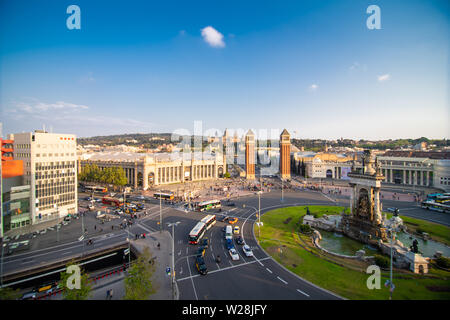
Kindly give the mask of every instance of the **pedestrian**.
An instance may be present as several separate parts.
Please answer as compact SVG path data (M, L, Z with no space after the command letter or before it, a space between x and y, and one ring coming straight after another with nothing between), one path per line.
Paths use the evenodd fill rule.
M96 230L96 224L94 227L94 230Z

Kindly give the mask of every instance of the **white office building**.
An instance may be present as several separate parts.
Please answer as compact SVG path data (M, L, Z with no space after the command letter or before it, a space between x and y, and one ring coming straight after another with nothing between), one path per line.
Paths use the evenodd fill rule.
M77 161L76 136L69 134L48 133L40 130L34 132L13 134L8 137L14 140L14 159L19 160L23 160L24 171L23 180L23 184L30 185L30 211L32 224L53 220L77 212L77 178L76 165Z

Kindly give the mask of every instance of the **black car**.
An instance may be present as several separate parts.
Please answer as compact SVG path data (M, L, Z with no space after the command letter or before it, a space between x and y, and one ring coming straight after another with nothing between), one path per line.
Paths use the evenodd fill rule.
M235 203L233 202L228 202L227 201L226 206L235 206Z
M202 275L206 275L208 271L205 263L203 257L199 256L197 256L196 259L195 266L200 274Z
M207 249L209 245L209 239L207 238L203 238L200 243L205 249Z
M242 245L244 244L244 241L241 236L239 236L235 238L235 240L237 244Z

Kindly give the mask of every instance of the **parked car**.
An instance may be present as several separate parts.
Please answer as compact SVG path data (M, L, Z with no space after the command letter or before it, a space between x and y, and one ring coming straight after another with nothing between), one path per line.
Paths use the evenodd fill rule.
M246 244L243 247L243 251L246 256L248 257L252 257L253 255L253 253L250 247Z
M202 275L206 275L208 271L205 263L203 257L199 256L197 256L196 259L195 266L198 272Z
M233 261L234 260L239 260L239 256L235 248L231 248L230 250L229 248L229 253Z
M37 293L34 289L33 291L25 293L25 295L24 293L20 299L21 300L31 300L36 298L37 294Z

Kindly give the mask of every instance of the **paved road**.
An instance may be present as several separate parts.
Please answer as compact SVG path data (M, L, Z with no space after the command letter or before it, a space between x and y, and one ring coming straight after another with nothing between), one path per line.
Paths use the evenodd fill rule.
M163 206L163 229L168 230L167 223L181 221L175 229L175 266L177 282L180 292L180 299L207 300L256 299L337 299L340 298L301 279L281 266L259 248L254 238L252 225L256 220L255 214L258 207L258 197L253 195L234 200L236 207L224 207L222 212L234 217L238 217L244 240L253 248L254 258L249 258L244 255L240 246L235 245L241 258L237 261L232 261L226 250L222 229L225 223L219 222L206 233L211 240L211 244L207 251L206 262L209 272L207 276L200 276L194 268L194 256L198 246L187 245L187 235L192 228L206 213L186 212L182 209L170 206ZM78 232L71 241L22 253L4 257L3 271L8 272L19 266L29 266L54 259L63 255L79 254L83 249L83 244L77 241ZM281 194L278 190L262 194L261 201L262 213L281 206L306 205L328 205L332 204L348 206L349 198L337 197L311 191L294 192L284 191L284 202L280 202ZM382 200L383 207L399 207L401 215L410 216L450 225L450 220L448 215L421 209L415 203L387 200ZM148 215L136 221L129 231L133 235L137 233L147 233L159 230L159 204L147 204ZM124 240L128 236L128 230L114 230L97 236L93 246L100 247ZM219 265L212 258L218 254L223 258Z

